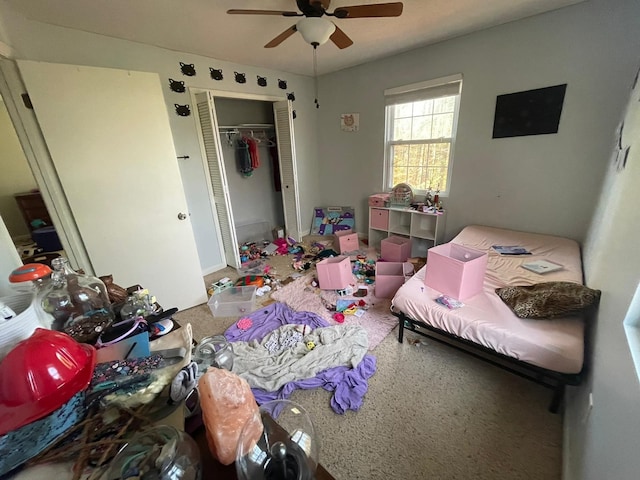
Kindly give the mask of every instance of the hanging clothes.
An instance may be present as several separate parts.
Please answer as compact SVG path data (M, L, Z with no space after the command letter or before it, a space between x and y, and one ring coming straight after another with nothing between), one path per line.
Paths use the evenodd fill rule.
M274 187L275 192L281 192L282 190L280 174L280 169L278 151L275 137L270 139L272 144L269 148L270 156L272 164L273 179Z
M258 142L254 139L250 137L244 137L248 145L249 149L249 153L251 161L251 166L253 170L257 169L260 165L259 155L258 150Z
M246 177L251 176L253 171L251 158L250 153L250 147L248 143L245 138L241 138L237 140L236 154L237 158L239 172Z

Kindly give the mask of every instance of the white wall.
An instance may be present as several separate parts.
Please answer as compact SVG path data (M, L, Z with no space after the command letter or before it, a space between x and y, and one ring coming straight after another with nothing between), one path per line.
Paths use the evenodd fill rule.
M183 117L176 115L174 104L190 104L188 93L175 93L169 89L169 79L184 81L186 87L286 97L286 92L295 91L296 100L293 105L298 117L294 121L303 224L310 224L313 206L318 202L316 182L319 174L316 160L317 146L316 130L317 118L313 102L313 81L308 77L261 68L252 67L159 48L39 23L27 20L13 13L6 4L0 4L0 36L0 41L12 47L19 59L136 70L158 73L164 86L164 94L170 118L171 127L178 156L189 155L189 160L179 160L180 168L203 272L209 273L212 267L225 262L218 254L217 239L206 185L194 115ZM196 76L181 75L180 62L195 65ZM209 68L223 69L223 81L215 81L210 77ZM246 73L246 84L236 83L234 76L235 71ZM268 78L268 87L262 87L257 85L257 75ZM287 80L287 90L278 89L278 79ZM55 95L55 84L51 92Z
M19 256L7 229L2 215L0 215L0 296L9 296L15 293L14 287L9 283L8 279L11 272L22 264Z
M592 222L584 251L586 281L589 285L603 291L598 317L595 323L594 350L589 383L570 392L568 413L565 419L565 460L567 468L566 480L635 479L640 477L640 458L637 451L640 440L640 386L622 324L640 279L640 214L638 210L640 201L640 86L637 86L629 101L627 114L624 123L622 145L631 147L626 169L620 171L611 163L597 209ZM593 394L593 409L589 412L589 393ZM631 85L634 77L628 76L626 84Z
M0 99L0 215L4 220L7 229L12 237L28 235L30 231L15 201L14 194L29 191L38 187L30 169L12 123L8 115L4 102Z
M640 49L638 22L640 3L634 0L593 0L349 69L320 77L320 148L322 195L324 203L356 206L357 230L365 232L367 223L366 197L382 188L384 144L384 89L459 73L464 77L450 198L442 199L447 211L447 239L458 233L463 226L474 223L561 235L583 241L604 175L613 132L626 99L625 90ZM554 85L568 83L558 134L500 139L491 139L496 95ZM338 126L340 113L360 113L360 132L343 133Z

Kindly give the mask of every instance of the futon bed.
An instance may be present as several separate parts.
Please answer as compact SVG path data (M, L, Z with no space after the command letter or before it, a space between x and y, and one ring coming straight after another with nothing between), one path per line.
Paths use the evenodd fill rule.
M586 330L584 314L548 319L519 318L495 292L501 287L534 285L544 282L570 282L582 285L583 279L580 246L573 240L553 236L508 230L484 226L473 225L464 228L451 242L488 253L488 259L483 288L481 292L465 300L460 308L451 309L435 301L442 293L425 285L424 280L429 264L422 268L399 289L392 301L392 311L399 319L398 341L402 342L405 328L460 348L481 358L553 389L555 391L549 410L557 412L563 397L565 384L576 385L580 383L584 363ZM521 264L543 259L563 266L559 270L541 274L524 269ZM491 247L495 245L523 247L531 253L527 255L501 255Z

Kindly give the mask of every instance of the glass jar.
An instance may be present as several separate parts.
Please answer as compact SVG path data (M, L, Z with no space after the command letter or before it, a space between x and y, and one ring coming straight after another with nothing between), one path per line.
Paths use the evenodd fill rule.
M197 363L200 374L205 372L208 367L212 366L218 368L222 368L231 371L233 366L233 354L232 347L223 335L218 335L204 338L196 347L193 356L193 360Z
M122 321L131 320L138 317L146 317L156 312L155 311L154 302L147 289L142 289L129 296L120 310L119 315Z
M24 305L19 307L22 312L26 309L27 304L29 304L29 315L34 314L37 318L37 322L44 328L51 329L53 317L39 307L38 299L41 292L50 281L52 271L47 265L38 263L29 263L18 268L11 272L9 279L15 293L10 299L6 299L6 303L12 303L17 302Z
M104 283L95 277L74 271L65 257L59 257L52 261L53 270L50 282L40 291L38 303L43 310L54 317L52 329L65 332L80 342L94 343L102 331L110 325L113 320L114 316Z
M264 403L254 415L247 420L240 433L236 450L236 472L238 480L315 480L319 455L320 443L310 416L302 406L289 400L283 399Z
M138 433L122 448L111 462L105 478L109 480L116 480L132 478L145 478L161 480L198 480L202 477L201 456L196 442L187 434L167 425L152 426Z

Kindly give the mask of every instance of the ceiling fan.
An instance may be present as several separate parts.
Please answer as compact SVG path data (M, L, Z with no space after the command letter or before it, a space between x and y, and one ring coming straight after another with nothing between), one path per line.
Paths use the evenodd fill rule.
M293 11L265 10L252 10L232 9L227 11L228 14L259 15L275 15L289 17L305 17L277 36L265 45L265 48L272 48L277 46L296 32L300 32L305 40L315 47L321 45L330 39L338 48L343 49L351 46L353 42L334 22L323 17L328 16L340 19L386 17L395 17L401 15L403 8L402 2L356 5L335 8L333 12L327 11L331 0L296 0L299 12Z

